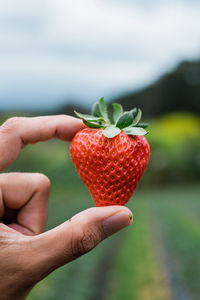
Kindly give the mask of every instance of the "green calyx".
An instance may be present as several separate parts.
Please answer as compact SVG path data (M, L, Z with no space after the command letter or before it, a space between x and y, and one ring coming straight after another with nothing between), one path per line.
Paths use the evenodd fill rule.
M121 105L117 103L112 103L113 109L113 113L108 112L107 106L105 101L103 97L101 97L98 102L93 105L91 115L82 114L75 111L77 117L83 120L84 124L88 127L93 128L100 128L104 129L102 134L108 138L112 138L118 135L122 131L128 135L144 135L149 133L144 129L148 127L148 124L140 122L142 114L141 109L135 108L129 111L124 111Z

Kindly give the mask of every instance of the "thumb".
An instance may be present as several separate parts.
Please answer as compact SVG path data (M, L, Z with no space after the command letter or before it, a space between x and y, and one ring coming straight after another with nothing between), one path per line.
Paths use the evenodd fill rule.
M34 237L34 247L32 248L36 253L31 257L34 257L34 268L38 269L38 280L40 280L55 269L69 262L93 249L96 245L107 237L111 235L132 223L133 216L131 212L128 208L120 206L110 206L106 207L96 207L88 209L76 215L71 219L57 227L49 231Z

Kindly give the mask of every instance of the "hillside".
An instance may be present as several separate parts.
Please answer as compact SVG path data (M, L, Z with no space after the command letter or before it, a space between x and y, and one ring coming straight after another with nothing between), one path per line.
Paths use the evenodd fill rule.
M115 101L121 103L125 109L129 109L131 107L139 107L143 110L144 115L150 117L160 115L168 112L175 111L187 111L195 113L200 115L200 59L199 61L189 62L183 62L178 66L176 70L161 77L158 81L151 85L137 92L131 93L115 99Z

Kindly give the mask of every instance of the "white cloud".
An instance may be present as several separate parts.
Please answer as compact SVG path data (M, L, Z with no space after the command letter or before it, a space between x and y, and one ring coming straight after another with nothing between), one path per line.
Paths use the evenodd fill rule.
M67 97L83 99L88 102L92 102L101 95L112 96L124 91L140 87L150 82L170 68L180 60L186 58L193 58L199 54L200 46L200 20L199 15L200 3L169 1L162 4L145 7L144 2L130 3L130 1L75 0L71 1L59 0L28 1L0 0L1 9L0 14L0 99L6 99L6 104L1 100L0 106L12 106L14 100L16 105L22 106L26 101L26 105L47 105L51 106L61 99Z

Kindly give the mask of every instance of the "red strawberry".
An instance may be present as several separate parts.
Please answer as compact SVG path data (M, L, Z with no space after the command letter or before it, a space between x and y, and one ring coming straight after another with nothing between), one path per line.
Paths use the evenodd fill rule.
M137 108L129 112L123 112L121 105L115 103L113 106L114 111L113 116L113 125L109 119L107 109L104 99L102 98L93 107L92 115L85 115L76 113L77 116L83 119L84 123L89 127L79 131L74 137L70 146L70 152L72 160L81 178L88 188L97 206L116 205L124 205L130 198L142 176L146 168L149 159L150 151L149 144L143 135L147 133L143 128L147 125L139 122L142 112Z

